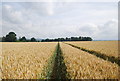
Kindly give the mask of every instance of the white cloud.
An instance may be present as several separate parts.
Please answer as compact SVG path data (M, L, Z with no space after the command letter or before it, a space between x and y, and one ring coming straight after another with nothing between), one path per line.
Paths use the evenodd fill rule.
M1 6L0 7L0 37L2 34L2 6ZM0 6L1 4L0 2Z
M106 24L100 25L98 26L99 30L100 31L96 32L96 35L93 35L94 38L99 40L103 39L101 40L112 40L110 39L114 40L117 40L118 38L118 21L116 20L111 20L105 23Z
M2 0L2 2L118 2L120 0Z
M97 25L90 23L86 23L88 24L85 24L79 28L79 31L86 35L94 35L97 31L98 33L98 29L99 30Z
M110 20L103 24L99 24L89 23L84 23L84 24L80 26L80 24L77 28L76 26L76 32L71 32L74 33L75 36L89 36L93 38L95 40L118 40L118 21L114 19L113 19L111 20Z
M44 16L49 15L47 16L52 15L54 14L54 4L51 2L46 2L48 3L43 2L39 3L35 2L31 3L31 2L26 3L28 2L25 3L21 3L21 4L25 11L29 12L27 13L32 13L37 14L35 13L42 15L42 16L46 15ZM26 6L26 4L27 4L27 5Z
M13 6L8 5L3 5L2 8L2 14L3 12L2 16L3 20L10 21L8 22L15 23L19 23L23 21L22 17L23 19L22 15L23 14L19 11L14 10L12 7Z
M86 36L90 36L94 38L95 39L116 39L117 35L117 20L116 22L117 16L117 8L116 3L69 3L61 2L63 3L47 2L48 3L43 2L35 3L37 2L30 3L32 2L10 3L9 2L3 4L3 27L3 35L5 35L10 31L15 31L18 37L21 36L25 36L28 38L33 37L40 38L44 38L51 37L49 38L60 37L64 37L69 36L67 37L74 36L81 36L79 35ZM111 20L111 19L115 19L116 20Z

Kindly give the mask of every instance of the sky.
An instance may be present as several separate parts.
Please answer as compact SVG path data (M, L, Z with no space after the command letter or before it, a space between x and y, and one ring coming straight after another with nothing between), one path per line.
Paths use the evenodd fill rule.
M117 40L118 38L118 4L117 0L116 1L116 2L107 2L108 1L104 2L96 2L93 0L92 2L88 2L87 1L85 2L64 2L66 1L60 2L55 1L45 2L4 2L0 3L0 10L2 10L2 13L0 13L0 25L2 25L2 34L0 34L0 37L5 35L12 31L16 33L18 38L19 37L26 36L26 38L32 38L30 37L41 38L54 38L63 37L82 36L87 36L91 37L95 40Z

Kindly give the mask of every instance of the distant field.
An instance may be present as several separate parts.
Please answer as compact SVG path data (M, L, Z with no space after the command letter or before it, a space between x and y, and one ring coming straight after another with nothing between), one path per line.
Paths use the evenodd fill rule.
M83 41L79 42L68 42L66 43L72 44L76 46L84 48L89 50L93 50L104 54L109 56L118 57L118 41Z
M4 42L1 44L0 45L2 45L2 78L5 79L46 79L59 78L76 79L118 79L118 72L119 64L115 63L113 63L109 60L106 60L101 57L97 57L97 56L86 51L77 48L79 48L80 47L88 50L92 50L100 53L101 54L102 53L109 57L112 57L110 56L117 58L118 56L118 42L116 41L87 41L85 42L81 41L79 42L60 42L59 44L56 42ZM60 76L63 75L65 76ZM47 71L46 69L47 67Z

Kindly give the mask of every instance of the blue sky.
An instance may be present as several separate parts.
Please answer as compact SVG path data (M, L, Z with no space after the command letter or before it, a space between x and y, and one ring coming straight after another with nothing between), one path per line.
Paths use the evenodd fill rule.
M81 36L89 36L93 38L95 40L113 40L118 38L118 3L116 2L3 2L2 5L2 20L0 18L0 20L2 23L2 35L6 35L8 32L12 31L16 32L16 33L18 37L22 36L26 36L28 38L32 37L41 38L53 38L62 37Z

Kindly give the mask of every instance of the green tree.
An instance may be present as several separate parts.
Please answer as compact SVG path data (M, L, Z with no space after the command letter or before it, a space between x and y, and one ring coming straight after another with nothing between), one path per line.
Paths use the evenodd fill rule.
M5 37L3 35L2 40L2 42L5 42Z
M6 35L5 40L7 42L16 42L17 38L16 39L16 34L13 32L8 32L10 33Z
M25 36L21 37L23 38L19 38L19 41L24 42L28 41L27 40Z
M31 42L36 42L36 40L33 36L33 38L31 38Z
M91 37L87 37L87 41L92 41L92 38Z

